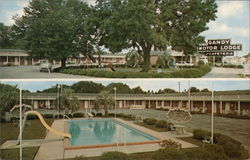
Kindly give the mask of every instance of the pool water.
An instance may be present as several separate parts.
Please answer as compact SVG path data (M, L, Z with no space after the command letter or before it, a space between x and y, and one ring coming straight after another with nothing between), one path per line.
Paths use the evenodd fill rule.
M109 144L120 143L141 142L156 140L160 140L157 138L153 137L138 130L128 126L124 124L113 119L86 119L84 120L72 120L68 121L68 127L69 131L72 136L70 140L70 145L73 146L93 145L100 144Z

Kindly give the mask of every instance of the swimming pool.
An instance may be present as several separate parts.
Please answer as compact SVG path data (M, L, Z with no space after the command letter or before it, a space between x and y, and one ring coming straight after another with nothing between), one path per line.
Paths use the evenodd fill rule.
M72 146L99 145L103 145L107 144L116 145L122 144L124 145L128 144L129 145L134 143L134 144L139 142L148 143L150 142L159 140L159 138L154 137L145 133L113 119L84 119L80 120L72 120L68 121L68 129L72 137L69 142L69 145Z

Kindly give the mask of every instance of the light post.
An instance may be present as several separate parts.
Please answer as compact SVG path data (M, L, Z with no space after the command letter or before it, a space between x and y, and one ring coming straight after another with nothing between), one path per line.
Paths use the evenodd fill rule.
M212 106L211 113L212 111L211 116L211 144L213 144L213 136L214 126L213 128L214 123L213 119L214 105L214 92L213 81L212 84L212 103L211 108Z
M59 101L60 103L59 98L60 98L59 93L60 89L60 85L58 83L57 87L58 89L58 93L57 97L58 95L57 101L58 115L58 120L59 118L60 112L59 105Z
M20 108L19 119L19 125L20 139L19 150L20 148L20 160L22 160L22 91L21 86L19 90L20 90L20 98L19 96L20 100L20 107L19 110Z
M116 103L116 92L117 88L115 87L114 86L115 96L115 119L116 117L117 112Z

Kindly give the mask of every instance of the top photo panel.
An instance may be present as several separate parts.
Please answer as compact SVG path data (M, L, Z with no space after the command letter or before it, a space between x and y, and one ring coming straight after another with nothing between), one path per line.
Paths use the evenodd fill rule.
M241 78L250 78L250 0L244 0L148 0L0 0L0 79L45 79L58 78L62 79L103 78Z

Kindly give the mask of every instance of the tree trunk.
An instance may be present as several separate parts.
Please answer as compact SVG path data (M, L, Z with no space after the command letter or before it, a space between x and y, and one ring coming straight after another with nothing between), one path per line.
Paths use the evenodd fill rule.
M64 68L66 67L66 58L62 58L61 61L61 67Z
M148 72L152 70L151 64L150 61L150 50L144 50L143 53L143 63L141 72Z
M99 68L103 67L101 65L101 54L99 52L98 57L98 62Z
M105 113L105 117L108 117L108 106L104 106Z

